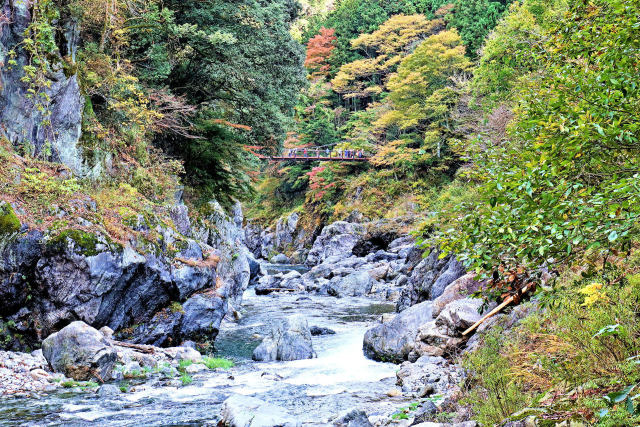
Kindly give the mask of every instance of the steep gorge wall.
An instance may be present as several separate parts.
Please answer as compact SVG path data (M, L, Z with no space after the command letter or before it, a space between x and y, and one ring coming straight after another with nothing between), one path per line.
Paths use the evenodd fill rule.
M35 156L66 165L77 176L83 177L100 173L100 161L91 166L83 154L80 142L82 134L82 116L85 100L80 89L77 76L72 73L67 61L73 62L77 47L79 30L77 22L71 17L61 18L61 22L56 22L58 46L54 52L48 54L45 66L44 81L36 86L22 80L25 75L25 66L33 65L34 58L25 48L25 34L32 22L33 2L24 0L0 0L2 5L0 12L0 133L16 147Z

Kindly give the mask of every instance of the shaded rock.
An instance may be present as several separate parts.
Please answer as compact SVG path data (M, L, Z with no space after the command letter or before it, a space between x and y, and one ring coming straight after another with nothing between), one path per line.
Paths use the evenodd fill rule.
M42 343L43 354L47 361L54 371L63 373L68 377L78 380L90 380L94 379L104 381L109 380L115 363L117 359L117 354L115 349L100 332L81 321L76 321L67 326L60 331L49 336Z
M164 309L155 314L153 318L147 322L137 326L133 331L130 337L119 333L119 339L126 339L137 344L144 344L162 347L174 345L180 341L180 329L184 315L183 311L173 311L170 309Z
M447 286L457 279L465 274L463 266L453 256L449 256L442 259L439 258L439 251L433 249L429 255L421 261L412 269L408 285L403 289L399 300L396 307L397 311L402 311L411 306L419 303L437 298L442 294Z
M185 339L193 340L197 342L212 342L218 335L220 324L228 310L227 305L227 301L212 292L205 294L197 294L188 299L183 305L184 315L182 319L180 331L180 340Z
M333 421L333 425L339 427L374 427L369 421L367 414L362 410L352 409L341 415Z
M418 407L414 414L414 421L413 425L429 421L438 411L437 407L431 400L426 400Z
M330 335L337 333L333 330L328 328L315 326L310 327L310 332L312 336L329 335Z
M233 427L296 427L301 425L299 421L286 412L284 408L268 403L253 397L248 396L234 395L226 400L223 404L221 412L221 419L220 424L224 426Z
M432 320L432 303L428 301L411 307L395 316L390 322L381 324L367 331L364 338L363 349L366 356L371 359L390 362L399 363L406 360L409 354L413 349L418 329L423 324Z
M254 350L252 358L257 361L287 361L303 359L310 359L315 357L311 337L311 333L306 319L300 315L294 315L275 322L270 331L261 344Z

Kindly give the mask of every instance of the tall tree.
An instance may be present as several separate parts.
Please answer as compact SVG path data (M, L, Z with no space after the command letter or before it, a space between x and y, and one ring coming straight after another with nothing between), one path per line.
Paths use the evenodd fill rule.
M304 65L310 73L310 78L322 77L326 77L330 69L330 65L329 61L331 54L335 48L335 30L322 27L319 34L311 38L307 44L307 51L305 63Z

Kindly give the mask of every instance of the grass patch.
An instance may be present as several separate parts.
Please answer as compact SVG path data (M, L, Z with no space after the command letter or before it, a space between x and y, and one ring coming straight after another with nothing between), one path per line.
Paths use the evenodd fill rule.
M224 369L229 369L235 365L233 361L223 358L204 357L203 362L210 370L219 369L217 368Z
M180 379L183 385L184 386L189 385L193 382L193 378L189 375L185 373L181 375Z

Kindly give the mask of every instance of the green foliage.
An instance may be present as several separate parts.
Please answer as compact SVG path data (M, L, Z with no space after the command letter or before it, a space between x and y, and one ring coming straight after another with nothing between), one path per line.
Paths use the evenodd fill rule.
M193 382L193 378L189 375L185 373L180 376L180 381L181 381L183 386L185 386L189 385Z
M600 1L588 6L581 3L573 5L565 18L550 29L543 56L539 58L545 69L529 78L522 92L511 143L498 146L485 146L483 153L473 159L477 163L473 176L484 181L478 201L460 206L450 222L451 228L441 230L436 239L446 251L456 251L467 265L481 272L495 274L496 283L500 285L503 274L515 271L522 267L534 270L552 260L556 263L570 262L589 249L604 252L628 249L632 238L636 236L640 209L635 201L640 196L638 122L640 107L640 92L633 63L640 42L635 35L635 17L639 13L638 4Z
M229 206L233 203L233 199L251 193L251 183L245 170L250 154L244 150L242 145L243 139L242 130L237 130L225 122L209 118L205 112L197 124L201 137L173 148L185 162L186 181L199 190L198 198L205 202L215 197L224 206Z
M71 177L65 178L54 176L49 173L38 168L25 168L20 181L17 191L26 198L42 204L50 204L56 201L59 202L69 197L80 190L80 186L77 180Z
M184 95L192 105L207 104L226 120L251 127L250 140L268 144L282 140L299 91L304 82L303 49L289 34L289 28L298 11L297 3L287 0L280 0L267 3L251 0L236 2L206 2L191 0L187 1L165 1L161 10L153 10L141 18L145 24L135 36L130 55L146 62L140 69L159 70L171 63L171 69L150 75L142 74L143 81L158 87L167 85L175 95Z
M472 374L471 390L464 402L474 404L474 411L478 421L484 425L491 425L498 424L507 417L521 408L527 406L530 397L523 393L521 385L511 379L508 360L501 353L504 343L500 337L500 330L495 329L485 338L480 349L465 358L463 366Z
M333 74L344 64L363 58L360 53L351 49L351 41L361 35L373 32L393 15L406 14L426 13L428 18L432 18L435 10L449 1L443 0L343 0L338 3L335 9L325 17L321 16L312 21L306 34L307 39L316 34L322 26L335 29L335 34L337 38L336 47L331 59Z
M373 160L375 164L380 165L405 167L411 165L440 161L445 157L448 145L448 139L452 138L454 125L451 120L451 110L457 101L458 95L455 86L455 78L461 76L470 69L470 63L464 55L464 47L458 34L453 30L438 33L427 38L414 51L401 62L397 73L390 78L388 85L390 92L388 99L391 107L377 120L376 125L382 128L388 128L395 126L403 132L407 132L381 149Z
M184 309L182 305L179 302L175 301L169 304L169 310L173 313L184 313Z
M519 78L525 76L541 67L540 57L531 53L540 50L546 38L545 34L550 26L563 16L566 10L566 0L526 0L526 1L513 3L505 17L500 21L493 32L487 39L482 51L478 66L474 71L472 85L475 96L485 96L495 101L503 101L511 98L518 93L515 89Z
M449 21L450 25L457 29L462 38L470 56L475 57L478 50L482 45L487 34L493 29L512 0L502 0L498 1L486 0L456 0L454 10Z
M203 362L208 369L212 370L220 368L225 370L229 369L235 365L233 361L223 358L203 357Z

